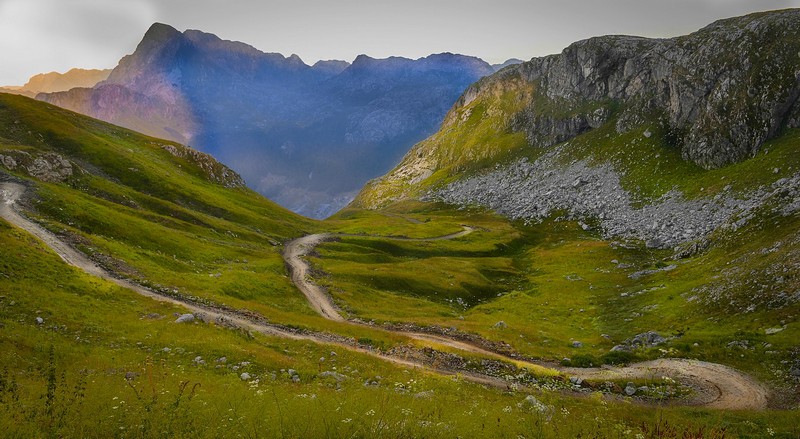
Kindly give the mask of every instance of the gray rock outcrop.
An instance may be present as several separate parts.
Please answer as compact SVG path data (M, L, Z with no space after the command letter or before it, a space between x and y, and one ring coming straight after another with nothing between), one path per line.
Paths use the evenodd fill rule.
M11 171L21 172L45 182L63 182L74 174L75 168L71 162L57 153L49 152L38 154L32 154L26 151L14 150L4 151L8 155L0 154L0 165Z
M455 106L465 106L498 82L524 81L535 85L549 102L535 99L513 117L511 128L525 132L531 145L544 147L565 141L609 121L617 105L622 104L616 128L622 132L643 122L645 117L657 116L667 124L684 157L706 168L716 168L751 157L765 141L776 136L783 127L800 127L800 60L800 9L755 14L718 21L690 35L669 39L651 39L627 36L601 36L573 43L560 54L538 58L508 68L471 86Z
M765 142L800 124L800 9L759 13L718 21L690 35L668 39L651 39L627 36L604 36L576 42L561 53L510 66L469 86L447 115L439 132L414 146L393 171L368 183L354 200L353 205L373 209L406 198L417 198L430 188L506 159L508 154L538 155L544 149L597 129L607 129L607 137L618 138L645 125L659 129L658 145L680 152L683 158L706 169L718 168L756 156ZM648 128L643 134L649 140L655 133ZM525 153L526 143L536 151ZM609 163L613 157L596 157ZM524 134L525 142L517 134Z
M175 323L190 323L194 321L195 320L195 316L190 313L186 313L188 314L183 314L178 317L175 321Z

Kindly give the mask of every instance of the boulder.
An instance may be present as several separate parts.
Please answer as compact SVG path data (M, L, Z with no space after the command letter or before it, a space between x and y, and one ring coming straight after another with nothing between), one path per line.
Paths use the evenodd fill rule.
M195 316L190 313L186 313L188 314L183 314L178 317L175 321L175 323L190 323L194 321L195 320Z

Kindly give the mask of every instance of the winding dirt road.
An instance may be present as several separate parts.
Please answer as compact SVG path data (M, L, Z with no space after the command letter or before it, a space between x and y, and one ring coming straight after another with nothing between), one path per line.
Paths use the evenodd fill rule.
M687 404L720 409L741 409L759 410L767 408L768 389L751 377L724 365L694 360L668 358L632 364L624 367L580 368L567 368L550 364L521 361L467 342L433 334L396 331L412 339L436 343L467 352L513 362L521 366L550 368L569 375L591 380L623 380L660 378L665 375L692 387L696 393ZM297 288L307 297L311 306L324 317L357 325L361 323L344 319L338 311L330 296L309 277L310 267L304 257L311 253L318 244L336 237L364 235L332 234L313 234L296 239L285 244L284 258ZM435 241L459 238L473 232L475 228L464 226L464 230L453 234L429 238L377 237L384 239L410 241Z
M50 232L19 214L15 208L16 202L26 191L25 185L0 181L0 217L40 239L66 262L88 273L155 300L179 305L206 320L212 320L224 325L258 332L272 336L336 346L369 355L402 366L450 376L457 375L466 381L506 389L509 383L502 379L480 374L434 368L417 361L397 357L337 340L325 333L297 332L282 327L248 319L234 312L200 305L161 294L130 281L118 278L95 263ZM717 364L681 359L662 359L618 368L575 369L559 368L562 372L585 379L627 379L669 376L694 387L698 395L686 403L693 405L722 409L765 409L769 390L750 377L728 367ZM308 235L287 243L284 255L291 272L293 281L323 317L350 324L358 324L346 320L340 315L327 294L308 277L309 267L303 257L322 241L332 235ZM465 342L431 334L398 332L402 335L419 340L442 344L460 350L491 357L510 360L524 367L525 363ZM474 229L466 227L463 231L449 235L427 239L393 238L418 241L452 239L470 234ZM542 367L533 362L529 366Z
M326 233L309 235L287 242L283 252L283 257L290 272L292 281L305 296L312 307L317 313L328 319L336 321L347 321L340 314L325 290L312 281L310 277L310 265L302 258L309 254L320 243L333 238L347 236L355 237L363 235L339 234ZM409 241L431 241L455 239L472 233L475 229L464 225L462 231L442 236L430 238L415 238L397 237L391 239Z

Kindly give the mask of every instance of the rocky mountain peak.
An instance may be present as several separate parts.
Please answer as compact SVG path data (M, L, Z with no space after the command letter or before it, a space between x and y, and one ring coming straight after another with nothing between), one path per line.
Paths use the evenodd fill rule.
M298 56L263 52L242 42L223 40L212 34L194 30L180 32L167 25L155 23L132 55L123 58L105 83L92 88L40 95L39 99L148 134L197 147L232 165L253 188L293 210L316 216L326 216L346 204L363 183L391 168L411 144L432 133L459 94L479 77L492 72L490 66L475 58L447 53L417 60L395 57L376 59L362 54L352 64L342 61L321 61L310 67Z
M396 199L412 197L441 182L443 174L453 179L514 153L539 155L599 128L610 129L607 138L621 137L646 125L663 131L662 146L703 169L715 169L750 159L762 150L763 144L800 124L800 9L790 9L721 20L691 34L671 39L657 39L620 35L594 37L571 44L560 53L509 66L470 85L450 110L439 132L414 147L391 173L366 185L355 204L371 207L383 205Z
M146 32L136 49L134 53L137 54L147 54L155 50L158 50L171 41L182 38L182 33L173 27L169 25L161 23L154 23Z
M544 147L564 141L617 117L617 128L621 133L641 122L645 113L662 118L673 132L685 158L707 168L716 168L751 157L763 143L785 127L799 126L800 110L797 100L800 95L800 65L797 54L800 50L800 10L786 10L772 13L761 13L719 21L687 36L669 39L659 39L614 35L591 38L571 44L561 54L538 58L509 68L467 90L460 103L465 105L498 82L516 78L536 85L551 103L565 109L586 109L555 115L542 108L542 101L531 102L525 110L515 115L513 128L526 133L532 145Z

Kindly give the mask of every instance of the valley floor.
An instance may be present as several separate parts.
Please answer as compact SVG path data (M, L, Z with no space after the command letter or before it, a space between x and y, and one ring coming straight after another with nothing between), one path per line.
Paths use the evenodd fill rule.
M488 392L501 400L494 402L493 409L482 403L472 409L484 411L483 420L488 412L499 410L504 415L514 413L527 419L524 424L518 424L518 420L501 423L498 416L498 424L484 431L489 438L516 430L518 434L535 434L541 437L570 437L589 432L606 437L624 430L651 432L661 429L676 432L710 428L710 433L723 437L736 419L741 419L737 413L750 413L743 419L749 419L744 429L736 427L739 433L744 431L789 432L793 414L770 411L762 415L757 412L715 412L719 409L758 410L767 405L767 391L763 386L752 379L726 366L694 360L689 361L671 358L652 360L623 367L585 368L564 367L549 361L536 361L524 360L531 354L521 355L511 350L497 349L498 345L489 340L481 338L465 339L458 334L448 336L440 334L428 327L413 326L427 332L415 332L405 328L394 333L401 338L395 340L394 348L380 343L376 348L374 340L363 340L337 336L331 333L274 324L228 308L211 306L164 295L108 272L47 230L19 215L14 208L14 201L24 193L24 187L14 183L3 183L1 187L5 202L0 206L0 214L4 219L39 238L58 254L63 260L82 269L87 273L149 298L164 301L171 307L177 306L193 313L200 322L200 326L230 328L235 335L236 329L261 333L272 339L289 339L289 346L300 343L288 351L295 350L304 343L311 342L319 347L310 350L332 349L337 352L319 352L320 359L317 363L317 370L313 370L314 361L308 361L312 356L303 360L292 354L293 361L305 364L305 371L299 374L286 366L280 371L253 371L249 365L241 366L245 361L238 363L236 369L251 371L241 374L233 373L233 380L243 382L242 390L233 390L233 394L252 391L256 395L263 395L264 381L272 380L272 392L298 391L306 386L322 386L338 392L349 392L344 401L366 397L357 395L361 392L345 384L358 374L350 365L341 368L345 357L362 356L378 359L378 364L365 359L358 360L362 369L384 370L383 375L405 374L411 372L415 378L395 382L390 394L382 392L383 404L399 395L418 390L413 396L420 402L433 398L439 403L460 392L467 392L471 397ZM304 294L311 299L311 307L327 318L362 328L364 333L380 333L392 330L366 323L348 314L349 321L343 317L331 296L311 279L311 274L318 276L322 273L308 265L306 258L314 254L315 246L332 239L367 239L379 242L390 243L394 241L405 242L411 245L427 246L440 242L456 242L477 230L488 232L486 227L467 227L451 222L416 231L393 228L402 234L407 233L412 236L378 237L367 236L361 231L347 229L360 227L357 221L346 225L340 224L333 226L344 232L331 234L315 234L287 242L284 247L284 255L293 280ZM385 422L371 423L370 417L380 412L382 416L394 417L393 411L384 406L382 410L369 409L342 419L322 432L319 425L302 428L292 420L293 415L278 420L278 424L285 421L288 425L279 425L281 435L290 431L290 436L306 437L317 436L337 437L350 434L370 436L375 435L390 437L412 436L417 437L454 433L471 425L469 409L460 414L451 413L442 418L443 414L439 413L439 419L450 419L450 423L440 421L432 429L429 423L432 418L415 416L417 424L410 424L399 419L390 430ZM596 399L575 399L570 393L602 395L591 391L598 388L594 383L611 382L623 387L627 381L653 388L669 388L663 384L671 377L693 389L691 395L672 400L671 405L684 404L705 406L709 409L697 409L660 408L657 412L650 412L645 406L660 405L657 399L650 399L640 394L635 400L641 407L631 411L624 408L627 404L615 401L625 399L612 391L610 400ZM146 419L162 428L164 420L153 418L145 398L140 393L145 383L137 381L140 374L152 374L150 363L153 359L148 359L137 368L128 368L119 384L126 383L143 405L136 409L140 411L121 425L125 428L136 419ZM470 358L476 363L485 364L487 359L495 361L505 367L500 374L478 368L462 367L453 367L454 362L438 362L435 353L440 351L458 358ZM587 409L586 405L602 409L607 417L595 416L594 422L580 421L576 426L548 427L544 425L562 417L566 420L574 417L571 410L582 410L581 420L595 409ZM318 404L329 405L343 397L342 393L325 396L315 393L300 393L296 396L289 395L278 397L274 402L278 411L285 404L284 409L293 404L291 400L299 397L317 399ZM48 415L47 404L55 404L57 396L46 394L45 401L52 401L46 404L43 411L37 413L34 408L22 409L22 414L30 419L44 419L51 415L50 425L56 431L72 431L73 423L54 428L52 414ZM202 371L205 367L207 355L197 355L189 364L200 369L183 377L195 376L198 386L209 379ZM7 408L15 408L11 400L19 397L19 390L16 394L10 393L9 383L16 383L15 379L4 375L3 382L4 402ZM177 384L180 391L175 402L176 409L182 404L191 404L196 388L187 396L183 394L190 381L182 381ZM382 383L387 377L376 374L366 379L362 388L383 387ZM68 395L67 383L75 379L66 380L66 373L62 383L57 379L50 384L64 393L63 398L78 398L77 394ZM190 413L183 413L184 418L194 418L188 423L204 436L207 432ZM530 372L523 380L515 380L504 373L512 370ZM691 410L695 413L704 413L706 420L699 423L693 420L694 416L687 416L680 410ZM446 231L437 238L427 238L423 235L436 227ZM241 407L235 411L250 411L243 406L257 402L247 403L245 396L236 396L244 398L230 407ZM385 366L377 366L384 361L401 368L390 373ZM229 371L227 361L218 361L228 355L217 358L217 369L221 366ZM154 396L149 404L151 408L158 404L155 389L151 383ZM425 222L407 221L415 229L420 229ZM290 388L281 383L281 374L287 375ZM276 425L265 426L266 420L262 420L260 425L267 430L274 429ZM170 425L171 431L184 432L183 427ZM54 361L51 357L49 366L43 366L46 373L47 368L56 368ZM618 409L629 413L623 416L613 415ZM225 386L235 386L229 374ZM70 408L62 407L64 419L68 416ZM253 349L262 349L254 346L248 349L250 359L254 354ZM232 429L249 428L234 424L227 427ZM144 428L153 435L155 425ZM409 345L410 349L398 350L396 346ZM472 382L480 386L467 385L465 389L461 383ZM450 378L443 381L435 376L440 374ZM311 383L305 385L305 378L312 375ZM552 385L558 392L543 390ZM446 232L462 226L464 231ZM154 351L148 349L147 358L152 358ZM351 423L359 428L353 431L348 429ZM566 385L560 384L567 379L571 379L572 383ZM371 395L365 400L373 402L375 396ZM406 221L402 216L396 216L397 221ZM657 419L651 417L654 413L661 413ZM198 354L204 349L200 346L196 346ZM274 364L274 360L266 360L265 364ZM418 386L418 381L428 383L424 386ZM771 419L768 427L764 426L767 419ZM551 380L547 379L558 376L565 377ZM524 399L524 394L535 395ZM588 382L582 388L580 381ZM400 417L408 410L403 408ZM531 385L530 377L537 384ZM287 363L285 357L279 363ZM421 390L426 387L437 390ZM87 384L74 383L79 387ZM453 382L458 390L451 388ZM620 386L616 392L623 393ZM424 403L419 407L429 407ZM787 424L782 420L785 415ZM275 344L274 340L266 344ZM138 373L131 370L143 370ZM560 413L555 411L560 406Z

